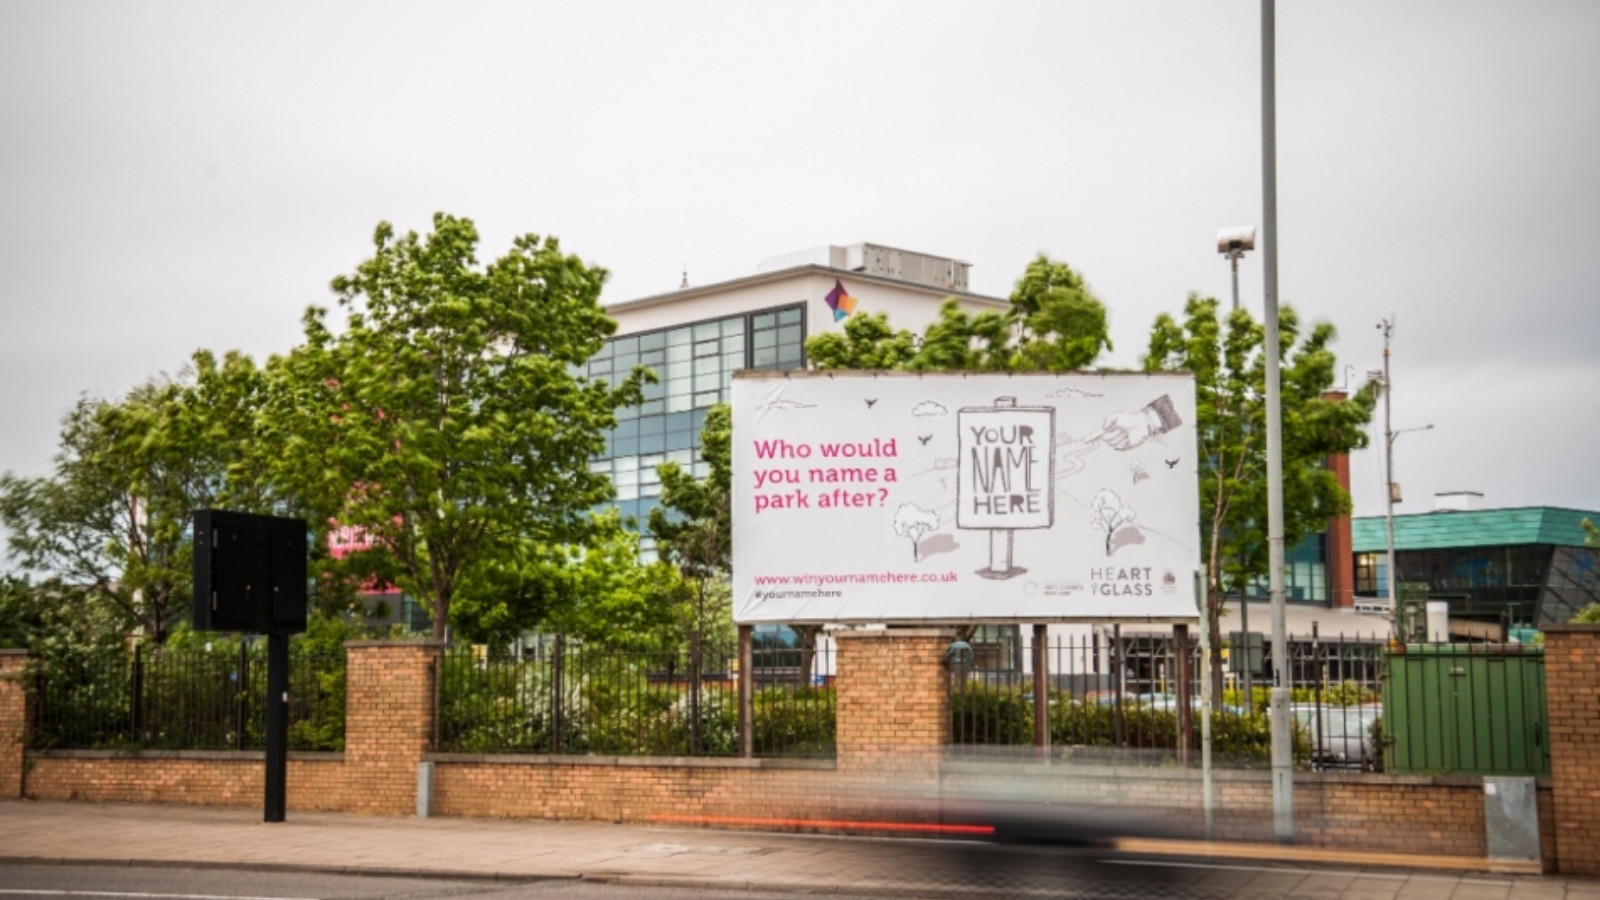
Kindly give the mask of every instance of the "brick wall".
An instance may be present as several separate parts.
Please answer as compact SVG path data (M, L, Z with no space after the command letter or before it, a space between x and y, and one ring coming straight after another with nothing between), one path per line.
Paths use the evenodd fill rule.
M104 802L174 803L215 806L261 807L264 803L263 752L147 751L128 753L117 751L59 751L30 756L31 768L26 779L26 795L29 799ZM337 811L345 808L341 753L290 753L287 777L287 806L292 809Z
M435 811L441 815L644 822L684 816L723 826L770 827L780 819L803 831L799 820L929 819L939 814L934 801L999 786L1027 799L1085 803L1112 802L1147 808L1187 834L1199 834L1202 820L1199 775L1191 770L1042 765L1022 757L1005 766L942 760L949 721L944 653L952 636L947 630L917 629L838 635L838 761L482 756L427 753L439 646L410 642L362 642L349 645L346 752L290 755L288 807L409 816L415 809L415 766L426 757L436 763ZM1481 858L1486 854L1482 783L1474 777L1296 775L1296 836L1307 846ZM25 761L14 739L0 746L0 788L20 783L23 795L36 798L258 806L261 800L261 753L85 752L29 753ZM1600 738L1600 628L1552 629L1547 639L1553 779L1538 792L1546 863L1571 873L1600 873L1600 769L1590 762ZM1271 841L1271 790L1266 772L1218 772L1215 787L1217 838ZM17 734L24 714L22 693L0 679L0 735ZM23 656L0 653L0 669L21 666Z
M17 798L22 796L24 775L27 714L26 687L20 680L28 659L26 651L0 650L0 798Z
M396 815L415 812L417 765L430 740L434 675L441 646L430 642L365 641L348 643L346 745L344 753L290 753L286 803L288 809L342 811ZM256 752L145 751L131 754L112 751L57 751L27 755L28 769L15 794L34 799L179 803L226 806L258 806L264 803L264 753ZM22 717L8 711L6 694L0 686L0 733ZM0 741L0 778L5 777L4 744ZM6 666L16 656L0 656L0 666Z
M1596 752L1600 747L1600 625L1551 626L1545 630L1545 665L1552 782L1554 801L1554 827L1559 871L1565 874L1600 875L1600 767Z

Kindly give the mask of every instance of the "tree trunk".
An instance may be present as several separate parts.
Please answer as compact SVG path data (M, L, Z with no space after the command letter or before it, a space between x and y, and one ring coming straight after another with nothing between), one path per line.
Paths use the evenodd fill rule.
M449 605L450 601L448 595L442 595L433 603L432 640L443 642L446 638L447 634Z
M1222 644L1220 621L1220 607L1213 604L1214 589L1208 585L1207 607L1212 611L1207 624L1209 631L1209 658L1204 662L1211 667L1211 700L1213 710L1220 710L1223 704L1224 688L1221 650Z
M815 652L816 641L820 631L820 626L812 625L791 625L791 629L795 631L800 655L800 682L802 686L809 686L812 682L814 670Z

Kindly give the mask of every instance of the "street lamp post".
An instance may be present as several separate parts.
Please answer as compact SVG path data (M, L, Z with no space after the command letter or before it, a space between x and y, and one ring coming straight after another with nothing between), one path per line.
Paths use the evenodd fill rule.
M1255 226L1240 226L1221 229L1217 236L1217 248L1219 253L1229 260L1232 278L1232 311L1236 313L1239 309L1239 262L1247 252L1255 249L1256 231ZM1244 663L1242 668L1244 705L1247 710L1253 709L1253 673L1251 668L1253 643L1250 637L1248 600L1242 587L1239 592L1240 608L1240 631L1244 636L1245 644L1244 648L1235 648L1234 652L1243 652ZM1221 589L1221 572L1216 574Z
M1237 312L1239 308L1239 287L1238 264L1247 251L1253 250L1255 245L1256 231L1253 225L1221 229L1218 234L1217 241L1218 252L1230 261L1232 276L1232 311Z
M1399 641L1404 639L1402 624L1404 613L1397 590L1397 564L1394 531L1394 508L1398 485L1394 478L1393 451L1395 441L1403 433L1434 429L1434 424L1397 430L1392 428L1391 405L1392 383L1390 372L1390 343L1393 327L1393 317L1381 321L1377 327L1382 331L1384 340L1382 379L1385 425L1385 459L1386 587L1391 607L1391 636Z

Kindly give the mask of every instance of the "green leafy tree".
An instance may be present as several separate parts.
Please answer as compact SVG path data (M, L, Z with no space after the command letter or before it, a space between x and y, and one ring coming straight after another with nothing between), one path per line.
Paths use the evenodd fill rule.
M943 302L939 316L919 339L906 330L894 330L882 314L850 317L841 333L827 333L810 338L806 343L807 356L816 369L885 369L981 371L1072 371L1093 364L1103 350L1111 348L1105 308L1088 288L1081 275L1066 264L1041 255L1029 264L1011 292L1008 309L967 312L954 297Z
M1268 575L1264 327L1241 309L1222 319L1216 299L1190 295L1181 322L1164 313L1154 323L1144 363L1145 370L1189 372L1195 376L1200 461L1201 533L1208 573L1205 616L1212 648L1221 647L1220 618L1225 597ZM1377 384L1368 384L1346 400L1330 397L1337 365L1331 346L1337 334L1330 323L1317 323L1303 333L1293 308L1280 309L1280 367L1285 546L1292 546L1325 527L1331 517L1349 514L1352 502L1323 460L1367 445L1366 429L1378 395ZM1220 671L1212 683L1221 689Z
M646 526L656 541L659 558L676 570L679 580L678 619L686 633L712 636L731 628L731 598L727 583L732 567L731 457L732 439L731 412L725 404L709 408L701 437L701 457L710 470L703 480L670 460L657 468L661 483L661 506L652 509Z
M1600 603L1590 603L1576 613L1571 622L1577 624L1600 624ZM1591 547L1600 547L1600 529L1590 519L1586 518L1580 522L1585 532L1585 545Z
M202 351L177 378L159 377L137 387L117 401L83 397L64 418L53 472L47 477L0 476L0 521L8 529L11 556L24 569L45 576L39 588L80 611L79 624L99 623L124 633L139 632L158 641L189 618L192 566L189 526L191 510L227 501L235 508L254 509L268 503L245 460L258 373L246 357L230 355L221 361Z
M497 604L482 602L529 547L580 546L594 532L589 510L612 496L609 481L588 468L619 408L640 401L641 370L611 385L573 375L616 328L597 303L606 272L562 251L556 238L518 237L503 256L484 267L475 258L479 235L472 221L438 213L431 234L398 236L387 222L375 229L373 257L331 284L348 319L341 332L328 325L323 308L306 312L304 345L268 365L268 403L276 482L326 519L362 531L371 547L340 562L347 577L395 583L431 610L434 638L443 638L450 622L471 633L504 633L512 624L492 616L481 622L458 621L454 613L494 611ZM458 595L479 601L456 610Z
M535 622L542 631L565 634L586 644L636 652L657 646L661 635L675 627L683 593L676 570L664 563L640 564L639 535L623 527L615 510L598 515L585 545L543 546L526 539L519 550L485 565L485 577L464 586L455 599L455 620L462 623L458 634L464 639L497 647L505 647Z

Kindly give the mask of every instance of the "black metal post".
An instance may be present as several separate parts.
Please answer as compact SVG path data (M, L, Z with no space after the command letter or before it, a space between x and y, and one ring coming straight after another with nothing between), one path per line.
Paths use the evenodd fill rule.
M753 625L738 625L739 678L738 683L739 709L738 714L738 726L739 754L741 758L753 758Z
M1126 737L1123 704L1123 693L1125 689L1125 661L1123 644L1120 633L1120 624L1112 624L1112 664L1114 691L1114 715L1117 747L1126 747Z
M1324 747L1322 699L1327 680L1327 671L1321 647L1318 621L1312 621L1312 657L1315 676L1313 683L1313 733L1312 770L1319 771L1325 769L1327 765L1318 761ZM1341 721L1341 734L1347 736L1348 724L1342 716ZM1349 751L1342 737L1340 749ZM1343 712L1348 716L1348 707Z
M558 634L554 637L551 659L551 688L552 692L551 711L551 753L560 754L562 749L563 701L564 635Z
M248 705L250 693L249 678L248 643L241 635L236 686L235 749L241 751L246 750L247 740L246 735L249 721L248 712Z
M1048 646L1048 625L1036 623L1033 627L1032 644L1034 732L1034 743L1038 756L1042 759L1049 759L1050 749Z
M701 632L693 631L690 636L690 649L691 655L689 676L690 680L690 741L689 756L698 755L700 748L700 703L701 699L702 645Z
M1180 765L1186 768L1190 765L1193 742L1193 726L1191 700L1190 648L1187 624L1175 624L1173 628L1176 666L1176 723Z
M265 719L266 727L264 806L264 821L269 823L285 821L286 797L288 685L288 634L275 633L268 635L268 663Z
M135 742L140 741L142 733L142 685L143 677L142 644L136 642L134 648L131 685L130 722L130 739Z

